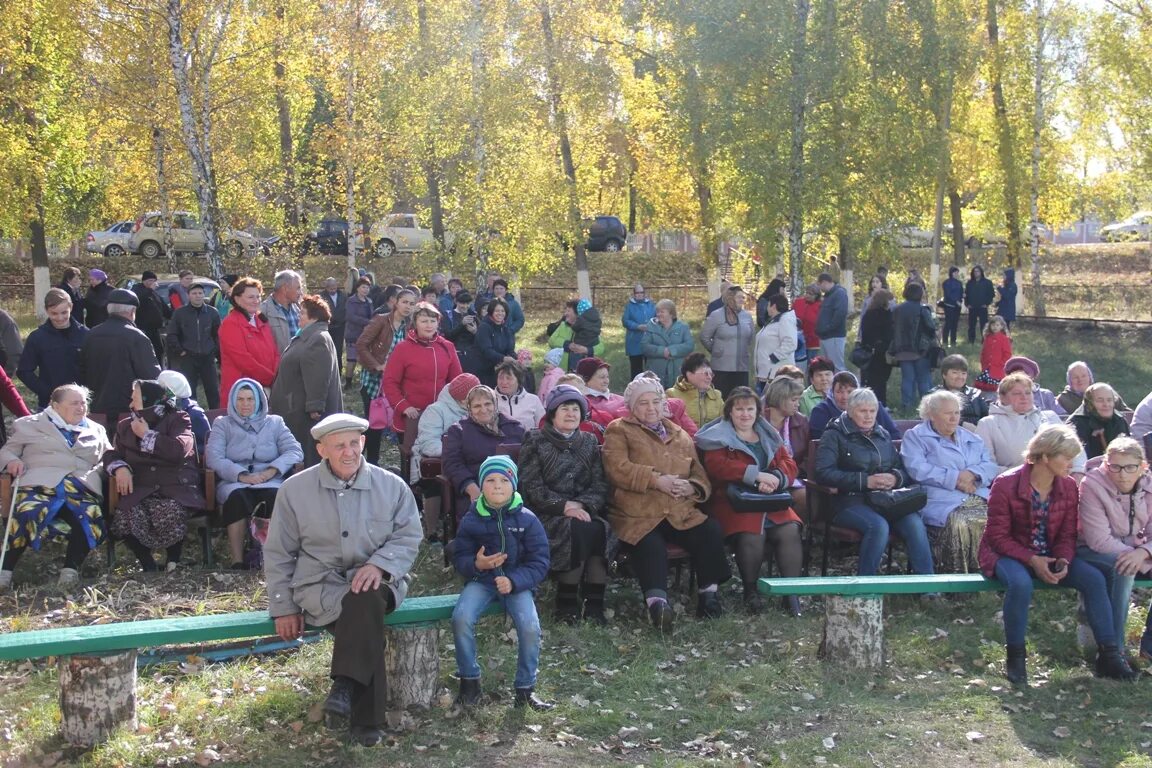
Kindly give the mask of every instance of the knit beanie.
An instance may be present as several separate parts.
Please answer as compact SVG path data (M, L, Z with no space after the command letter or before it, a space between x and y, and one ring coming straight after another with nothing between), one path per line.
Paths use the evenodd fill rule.
M562 348L552 348L545 354L544 358L546 362L554 366L559 367L564 351Z
M577 306L576 308L577 314L582 314L593 307L590 301L586 299L581 299L577 302Z
M461 373L452 380L448 385L448 390L451 397L458 402L462 402L473 388L479 385L480 381L477 376L471 373Z
M633 408L636 402L643 394L650 393L656 393L663 396L665 391L661 382L658 378L649 377L642 374L632 380L626 387L623 396L630 410Z
M564 384L556 386L549 392L546 407L546 419L550 424L553 420L556 411L562 404L573 402L577 403L581 410L581 420L587 419L590 408L587 399L576 387Z
M479 482L481 486L488 475L494 473L502 475L510 481L515 492L518 487L518 469L511 457L504 455L494 455L487 458L481 465L478 475Z
M574 372L581 377L587 383L596 373L600 368L611 368L610 365L599 357L592 356L581 359L577 364Z

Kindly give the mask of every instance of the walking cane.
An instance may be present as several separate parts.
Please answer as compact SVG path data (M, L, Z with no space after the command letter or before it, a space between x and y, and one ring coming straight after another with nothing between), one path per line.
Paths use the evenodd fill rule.
M9 533L14 512L14 508L19 484L19 476L14 476L11 491L11 498L7 517L5 521L4 534L2 547L0 547L0 564L2 564L7 552L9 541Z

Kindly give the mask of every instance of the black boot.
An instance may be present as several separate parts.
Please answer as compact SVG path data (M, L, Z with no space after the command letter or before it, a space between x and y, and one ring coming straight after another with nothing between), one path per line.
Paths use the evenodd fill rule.
M554 619L558 622L573 625L579 623L580 615L579 586L575 584L569 584L559 583L557 589L554 610Z
M798 618L802 615L801 605L799 596L795 595L789 595L783 597L781 601L781 607L784 613L790 616Z
M1026 660L1026 646L1022 644L1020 645L1010 645L1006 645L1006 653L1005 676L1009 681L1015 685L1027 685Z
M759 594L755 583L750 584L744 584L743 599L743 607L745 612L750 615L758 615L764 610L764 603L763 599Z
M356 684L351 678L337 676L333 680L332 686L323 706L326 726L331 729L342 729L347 728L352 706L352 701Z
M598 626L607 625L604 607L605 584L593 584L585 582L581 584L581 594L583 601L583 619Z
M459 692L457 701L461 706L468 707L477 705L481 702L482 692L479 678L460 678L459 683Z
M697 618L708 619L715 619L723 616L723 608L718 596L718 592L714 590L712 591L698 593Z
M648 607L649 616L654 626L658 629L664 632L669 632L673 629L674 617L673 610L671 604L664 599L660 598L653 601Z
M369 747L374 747L380 744L383 739L383 732L378 726L363 726L354 725L350 727L349 739L360 746Z
M521 708L527 705L532 709L536 711L547 711L554 708L555 703L541 699L534 692L534 688L515 688L514 708Z
M1096 675L1100 677L1124 681L1133 681L1140 675L1130 667L1117 645L1103 645L1098 647L1098 653L1096 661Z

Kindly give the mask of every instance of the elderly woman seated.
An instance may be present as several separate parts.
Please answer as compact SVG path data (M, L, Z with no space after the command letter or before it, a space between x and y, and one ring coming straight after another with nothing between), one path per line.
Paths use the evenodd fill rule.
M829 424L820 441L816 458L816 482L840 491L832 499L835 525L856 530L862 535L858 568L858 575L876 575L892 529L904 540L912 570L918 574L932 574L934 570L931 552L923 520L919 514L905 510L894 512L884 509L885 496L873 492L904 488L912 482L892 441L892 434L876 421L880 405L870 389L855 389L847 398L845 411Z
M424 458L439 459L443 452L443 437L450 427L468 415L466 400L468 393L475 387L480 385L479 377L471 373L462 373L453 378L440 392L435 402L428 406L420 416L416 438L412 445L410 473L412 485L419 483L423 502L423 523L426 536L433 541L439 541L440 511L442 502L439 483L434 482L434 477L424 477L421 472L421 462Z
M478 475L480 466L487 457L507 452L501 446L519 445L523 442L525 431L520 423L497 412L497 395L490 387L479 385L470 390L466 397L467 416L448 428L442 439L442 460L443 472L456 493L455 512L457 519L462 518L474 501L481 496Z
M765 539L772 546L782 577L800 577L803 555L800 518L791 508L757 511L737 507L729 496L729 486L765 494L785 492L797 478L797 468L779 432L762 417L760 401L754 391L747 387L735 387L726 400L723 417L703 428L696 436L696 447L702 452L704 465L714 490L708 503L709 512L720 524L729 545L733 551L742 582L745 609L754 615L764 609L757 585L764 557ZM793 615L800 615L799 600L791 596L784 599L784 610Z
M251 516L270 519L279 487L297 464L303 461L304 456L302 448L281 417L269 414L263 387L253 379L241 378L234 383L228 396L226 415L216 419L208 439L205 457L205 465L214 471L219 479L216 489L216 501L222 505L222 518L227 530L232 570L247 570L249 566L244 557L244 544Z
M187 519L193 511L203 511L204 503L195 451L195 442L188 415L178 408L170 392L154 380L136 380L133 385L131 400L132 415L122 419L117 426L113 448L106 453L103 459L105 469L120 495L112 521L112 532L123 540L135 555L146 572L159 570L152 553L156 549L167 549L167 569L170 573L178 564L187 530Z
M559 621L572 624L582 620L605 625L604 600L609 558L617 543L606 517L608 488L596 437L579 429L588 412L587 400L577 388L559 384L550 391L543 425L527 433L519 456L520 490L525 502L541 520L550 542L552 571L558 583L554 616Z
M1124 435L1109 442L1102 465L1088 472L1079 488L1079 535L1076 556L1098 568L1104 576L1110 600L1113 625L1118 645L1124 646L1131 595L1136 575L1152 573L1152 479L1141 443ZM1141 645L1141 655L1152 656L1152 613L1149 613Z
M499 412L504 415L521 423L525 430L536 429L545 413L545 407L538 396L526 390L524 385L525 369L518 361L506 361L496 365L496 392Z
M901 446L901 455L906 469L912 480L926 487L929 500L921 512L933 551L937 571L947 573L976 573L979 569L977 557L978 546L986 523L989 488L999 470L981 439L970 431L961 428L962 400L957 394L943 390L938 390L924 397L920 406L921 423L904 434Z
M667 546L671 543L690 552L700 586L696 613L699 618L715 618L723 613L717 586L730 578L721 529L716 520L703 514L697 507L708 499L711 487L691 439L683 430L661 415L664 392L658 379L638 377L625 389L630 415L613 421L606 430L603 452L605 472L612 489L609 504L609 521L628 553L630 566L639 581L653 625L663 630L671 629L673 618L671 605L667 599Z
M1083 402L1085 390L1095 382L1094 375L1087 363L1083 361L1075 361L1069 365L1066 374L1067 385L1056 397L1056 401L1066 413L1071 414L1075 412ZM1124 401L1122 397L1117 393L1115 409L1119 411L1128 411L1132 409Z
M1108 383L1098 382L1087 386L1082 403L1067 419L1067 423L1074 428L1084 448L1087 460L1104 455L1106 448L1115 438L1130 434L1129 423L1116 411L1117 393Z
M104 427L86 418L90 391L76 384L65 384L52 391L48 405L42 412L16 419L7 443L0 450L0 465L19 482L12 518L8 522L8 549L0 569L0 591L11 586L15 565L27 549L40 550L45 542L62 539L68 542L58 582L63 587L74 587L79 581L79 570L87 554L104 540L104 521L101 514L102 492L100 461L110 447Z
M211 426L203 409L196 400L192 399L191 387L187 379L182 373L172 370L162 370L157 378L158 383L165 387L174 397L178 408L188 414L195 439L198 455L203 455L210 432Z
M1035 406L1033 398L1033 383L1025 374L1018 372L1006 375L998 385L998 402L990 404L989 415L980 420L975 433L982 438L992 458L997 464L1001 473L1019 466L1023 461L1022 456L1031 438L1045 426L1062 424L1061 418L1052 411L1042 411ZM1087 458L1082 450L1074 460L1072 473L1083 475Z
M941 385L931 390L930 394L943 391L951 392L961 399L961 425L968 429L974 430L980 419L988 415L989 403L975 387L968 386L967 381L969 369L966 358L959 354L952 354L944 358L940 363Z
M809 430L811 439L820 439L827 426L845 410L850 395L859 388L859 381L855 375L848 371L841 371L833 376L830 394L813 409L809 417ZM879 425L884 428L893 439L900 437L900 432L887 409L880 405L876 419Z
M700 352L694 352L686 356L680 370L680 376L672 387L667 388L665 393L668 398L678 399L684 402L686 415L697 425L701 426L721 416L723 400L718 389L712 387L713 373L707 356Z
M999 476L991 486L987 526L978 551L981 570L986 577L999 579L1005 586L1003 613L1007 657L1005 675L1014 684L1023 685L1027 683L1025 642L1034 578L1052 586L1071 587L1079 592L1099 650L1096 665L1097 676L1128 680L1136 676L1119 650L1104 574L1087 561L1076 557L1078 493L1076 483L1070 476L1074 458L1083 452L1074 431L1064 424L1044 427L1027 442L1024 464Z

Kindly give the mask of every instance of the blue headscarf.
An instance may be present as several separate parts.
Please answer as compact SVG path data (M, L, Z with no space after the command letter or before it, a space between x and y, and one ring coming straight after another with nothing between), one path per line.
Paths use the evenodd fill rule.
M268 407L263 387L256 380L249 378L240 378L233 385L229 393L227 408L228 416L241 426L250 429L258 429L268 414ZM245 417L240 415L236 403L237 396L241 388L248 388L253 391L256 401L256 406L251 416Z

